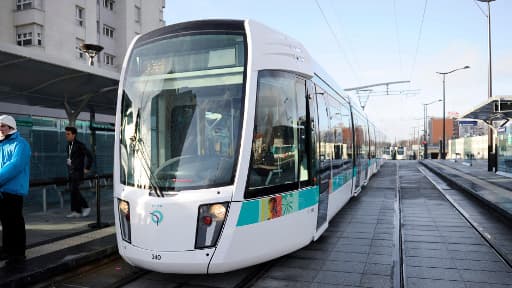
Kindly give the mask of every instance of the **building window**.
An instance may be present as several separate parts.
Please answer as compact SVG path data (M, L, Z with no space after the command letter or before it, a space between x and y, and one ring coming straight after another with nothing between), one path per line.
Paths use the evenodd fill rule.
M114 38L114 31L115 29L109 26L105 25L103 27L103 35L104 35L110 38Z
M16 6L17 10L21 10L30 9L32 8L32 0L16 0Z
M113 11L114 2L116 1L112 0L103 0L103 6L108 9L112 11Z
M114 56L110 54L104 53L104 63L108 65L113 66L114 64L114 62L115 56Z
M99 35L100 31L100 23L97 19L96 23L97 25L97 32Z
M81 6L76 6L76 19L78 26L84 27L84 15L85 17L84 12L85 14L84 8L80 7Z
M31 46L32 44L32 32L23 32L21 33L17 33L17 45L20 46Z
M76 54L78 59L83 60L85 60L86 57L84 52L80 49L80 45L83 44L84 44L84 40L80 39L81 38L76 38L76 43L75 48Z
M135 21L136 23L140 23L141 19L141 9L140 7L136 5L135 8Z
M16 42L18 46L42 46L42 26L34 24L30 25L20 26L16 27Z

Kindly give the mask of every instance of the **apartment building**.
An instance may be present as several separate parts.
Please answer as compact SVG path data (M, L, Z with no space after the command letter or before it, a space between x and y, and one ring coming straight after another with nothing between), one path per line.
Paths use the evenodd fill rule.
M4 0L0 2L0 44L21 46L17 51L23 53L20 49L32 49L31 55L41 55L60 60L59 64L80 63L87 65L89 59L78 48L81 43L88 43L100 45L105 48L95 59L95 66L99 69L115 72L120 72L124 55L133 37L165 25L163 18L164 0L153 0L149 1L137 0Z
M0 79L0 114L12 114L17 121L18 130L29 142L32 148L31 167L31 179L37 179L67 176L67 169L61 160L66 158L66 142L64 136L64 127L71 124L69 112L79 113L74 124L82 140L95 151L95 173L112 173L114 132L97 130L98 125L114 123L117 88L124 56L128 47L135 36L166 25L163 19L165 0L0 0ZM105 48L94 58L94 66L89 66L88 56L78 49L81 43L96 44Z

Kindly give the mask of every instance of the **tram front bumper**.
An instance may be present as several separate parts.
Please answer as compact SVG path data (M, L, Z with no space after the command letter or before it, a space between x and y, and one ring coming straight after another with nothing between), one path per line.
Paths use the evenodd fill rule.
M153 271L164 273L200 274L206 274L208 269L208 265L214 252L214 248L188 251L174 252L163 252L139 248L123 241L123 243L119 243L119 252L123 259L132 265L138 267Z

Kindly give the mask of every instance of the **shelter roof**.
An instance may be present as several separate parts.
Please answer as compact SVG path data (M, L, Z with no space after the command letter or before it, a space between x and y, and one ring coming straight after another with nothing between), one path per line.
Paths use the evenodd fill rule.
M36 51L9 44L0 44L0 102L34 106L64 110L64 103L66 96L69 105L75 110L85 97L90 97L88 105L94 107L95 112L108 115L115 115L115 110L119 73L106 71L97 67L90 67L85 63L74 63L46 55L41 51ZM87 106L83 111L88 111Z

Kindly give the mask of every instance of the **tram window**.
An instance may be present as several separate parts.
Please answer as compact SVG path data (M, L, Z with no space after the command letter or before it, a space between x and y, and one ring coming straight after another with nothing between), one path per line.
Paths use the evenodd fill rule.
M328 186L328 181L331 175L331 167L334 154L334 136L331 129L331 114L329 110L327 101L326 97L330 97L322 90L317 85L317 96L318 114L319 122L318 126L320 135L319 138L319 172L320 172L322 181Z
M306 114L306 86L305 80L297 79L295 83L296 90L297 108L297 112L298 120L297 125L299 137L298 138L299 155L298 160L300 161L299 170L299 178L300 182L309 180L308 167L308 162L306 134L307 115Z
M307 179L307 171L303 171L307 161L301 161L306 157L305 146L304 127L306 118L305 83L296 79L295 75L289 73L276 71L261 71L258 78L258 87L256 103L256 111L253 135L252 154L248 178L248 197L259 196L259 193L273 193L298 188L299 180ZM263 192L258 192L257 188L267 188L274 187Z
M134 131L134 123L132 106L132 102L129 98L124 96L122 99L122 110L123 120L121 125L120 150L121 172L120 179L122 184L133 184L133 174L127 172L131 167L129 159L129 151L130 153L129 144L130 142L127 135L133 135Z

